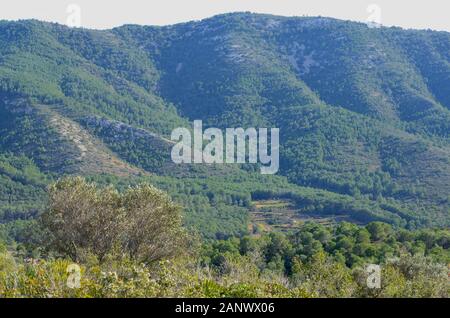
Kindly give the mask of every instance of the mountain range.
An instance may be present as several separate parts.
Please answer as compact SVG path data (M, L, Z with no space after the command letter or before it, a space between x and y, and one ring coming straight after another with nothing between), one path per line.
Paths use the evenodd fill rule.
M294 201L299 213L317 216L347 215L355 224L379 220L410 228L433 226L446 227L450 226L450 33L427 30L406 30L394 27L373 28L365 24L320 17L284 17L246 13L232 13L197 21L161 27L126 25L109 30L90 30L31 20L0 23L0 223L18 224L39 214L45 201L45 186L62 175L80 174L102 183L115 183L124 187L140 180L149 180L170 193L186 210L186 222L208 237L246 232L252 202L259 199L284 198ZM277 176L261 176L256 165L174 165L170 158L170 132L177 127L192 127L193 120L202 120L205 127L280 127L280 170Z

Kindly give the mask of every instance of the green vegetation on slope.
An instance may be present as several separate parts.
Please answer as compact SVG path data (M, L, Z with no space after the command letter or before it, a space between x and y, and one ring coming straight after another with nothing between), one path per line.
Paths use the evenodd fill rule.
M8 158L9 166L24 159L36 172L22 166L14 168L24 177L20 182L6 170L1 170L1 223L26 219L39 214L46 199L44 189L49 180L68 174L88 175L99 182L126 185L148 179L167 191L186 208L185 223L208 238L247 234L251 200L262 198L287 198L294 201L299 211L313 215L349 215L357 222L383 221L411 229L430 226L448 227L450 220L449 103L448 99L450 35L446 32L412 31L391 28L369 29L367 25L324 18L286 18L266 15L227 14L200 21L165 27L126 26L104 31L77 29L36 21L0 22L0 153ZM258 176L257 167L174 166L170 160L170 144L167 139L172 129L179 126L189 127L192 119L202 119L206 126L230 127L251 126L279 127L281 131L281 176ZM8 234L17 239L22 225L16 231L6 224ZM39 183L34 182L36 173L41 175Z
M263 236L234 238L203 243L188 237L181 225L180 209L162 192L145 183L119 192L111 187L101 188L80 178L65 178L49 187L49 203L38 224L41 230L37 238L38 246L29 245L28 249L0 246L0 297L301 297L448 297L449 291L447 264L450 260L449 247L450 234L447 230L395 231L388 223L374 222L362 227L345 222L333 227L307 222L292 234L271 233ZM364 267L370 263L381 264L381 288L371 289L367 286L368 273Z

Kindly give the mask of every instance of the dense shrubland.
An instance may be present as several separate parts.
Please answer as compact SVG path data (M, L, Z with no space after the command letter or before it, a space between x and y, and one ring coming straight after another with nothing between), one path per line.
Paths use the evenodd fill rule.
M423 230L417 231L399 230L386 223L374 222L362 227L346 222L330 227L311 222L304 223L299 230L291 233L268 233L263 235L234 237L223 240L203 240L192 234L187 234L181 225L180 208L164 193L147 184L132 187L120 192L111 187L98 187L80 178L65 178L49 187L49 203L36 226L39 230L27 245L7 244L0 245L0 295L4 297L449 297L448 271L450 235L447 230ZM365 267L369 264L380 264L382 269L382 289L368 289ZM73 273L69 270L74 263L78 264L81 274L78 288L69 288L67 282L73 280Z
M449 157L450 115L449 68L450 36L445 32L401 30L397 28L368 29L367 25L322 18L285 18L265 15L229 14L205 20L168 27L125 26L103 31L77 29L36 21L0 22L0 239L4 244L0 253L0 294L8 296L82 296L87 297L150 296L449 296L445 264L449 264L448 245L450 170ZM280 176L259 176L257 166L206 166L172 167L167 139L173 127L188 126L193 119L202 119L206 126L229 127L281 127ZM291 233L250 233L248 227L253 200L282 198L293 201L299 214L327 216L344 215L362 226L344 223L327 226L307 222ZM364 267L368 262L382 265L384 281L381 290L366 289ZM74 291L65 287L67 265L77 261L83 270L82 287ZM80 180L66 179L45 190L55 179L67 174L86 176L100 188ZM87 145L104 154L89 160L81 154ZM79 130L56 130L55 119L78 126ZM171 222L148 222L147 213L163 218L172 215ZM128 164L139 168L131 175L119 169ZM151 183L168 193L172 199L153 188L139 183ZM101 169L115 161L117 169ZM158 201L161 209L150 206Z

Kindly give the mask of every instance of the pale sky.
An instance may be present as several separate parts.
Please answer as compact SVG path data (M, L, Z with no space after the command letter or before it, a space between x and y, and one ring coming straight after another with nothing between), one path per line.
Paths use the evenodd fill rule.
M75 3L80 9L80 22L82 27L101 29L110 28L125 24L164 25L201 19L222 13L241 11L247 11L288 16L325 16L348 20L360 21L364 22L373 20L378 21L387 26L397 25L406 28L430 29L450 31L450 0L444 0L7 0L3 0L0 6L0 19L13 20L30 18L67 24L69 16L73 11L67 12L68 6Z

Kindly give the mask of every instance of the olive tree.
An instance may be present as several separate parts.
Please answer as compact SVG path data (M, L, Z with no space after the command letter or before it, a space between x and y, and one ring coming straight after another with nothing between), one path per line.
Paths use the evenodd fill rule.
M107 255L116 254L121 254L142 262L149 263L176 255L181 250L186 238L186 234L182 226L181 211L179 207L173 203L169 196L163 192L148 184L142 184L120 193L113 187L100 188L80 177L68 177L60 180L49 187L49 199L48 206L41 218L41 222L48 235L48 245L54 250L75 260L79 260L82 255L87 252L96 255L101 262Z

